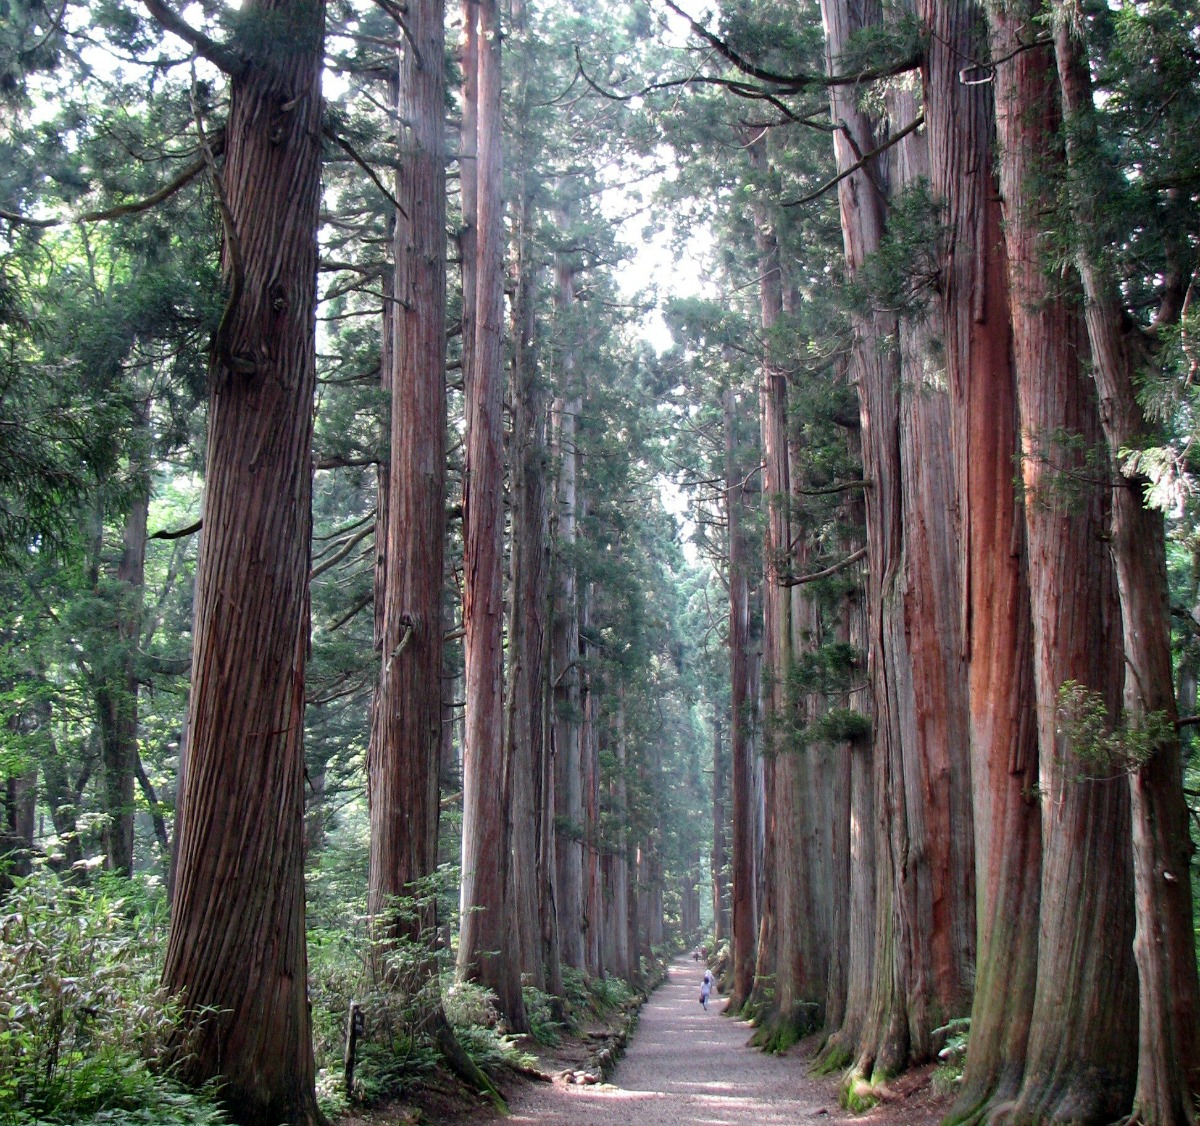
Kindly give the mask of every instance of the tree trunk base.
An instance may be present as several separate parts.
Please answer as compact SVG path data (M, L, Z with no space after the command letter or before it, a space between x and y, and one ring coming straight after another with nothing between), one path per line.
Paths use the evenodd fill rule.
M498 1113L506 1116L509 1111L505 1100L493 1083L462 1047L439 1004L431 1018L431 1034L440 1053L453 1074L473 1089L489 1098Z
M759 1048L770 1054L784 1054L804 1036L818 1030L819 1006L811 1002L797 1002L788 1014L772 1011L760 1014L756 1029L749 1042L751 1046Z
M836 1033L826 1043L818 1053L810 1070L810 1074L816 1077L827 1076L844 1071L854 1063L854 1052L842 1042Z

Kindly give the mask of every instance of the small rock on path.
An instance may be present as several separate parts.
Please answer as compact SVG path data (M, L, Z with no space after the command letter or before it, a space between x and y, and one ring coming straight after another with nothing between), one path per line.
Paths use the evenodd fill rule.
M512 1098L509 1123L536 1126L781 1126L809 1123L905 1123L912 1126L938 1122L945 1107L882 1107L863 1117L848 1116L837 1104L836 1080L809 1078L806 1059L772 1056L746 1046L752 1030L748 1024L720 1015L725 999L714 995L706 1012L698 1001L703 965L685 957L670 964L666 981L647 1001L626 1053L608 1084L596 1086L554 1085L527 1088Z

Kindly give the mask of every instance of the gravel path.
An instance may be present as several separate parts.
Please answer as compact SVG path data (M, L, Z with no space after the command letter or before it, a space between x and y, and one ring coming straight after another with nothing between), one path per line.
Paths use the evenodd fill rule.
M556 1085L531 1087L513 1099L510 1123L562 1126L680 1126L689 1122L706 1126L792 1126L803 1122L830 1123L843 1120L830 1081L808 1079L800 1059L769 1056L745 1046L751 1031L747 1024L721 1016L724 998L714 997L706 1013L698 1002L702 965L683 957L670 965L667 980L646 1003L636 1030L610 1084L588 1087Z

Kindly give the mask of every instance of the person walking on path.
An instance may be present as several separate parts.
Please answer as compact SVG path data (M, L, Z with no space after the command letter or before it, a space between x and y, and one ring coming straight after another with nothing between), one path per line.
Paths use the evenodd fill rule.
M706 969L702 983L700 997L700 1002L707 1012L708 1007L708 1002L711 992L714 980L711 971Z

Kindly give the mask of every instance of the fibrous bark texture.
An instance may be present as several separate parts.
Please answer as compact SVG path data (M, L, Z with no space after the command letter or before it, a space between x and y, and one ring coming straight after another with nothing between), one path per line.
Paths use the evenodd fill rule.
M577 588L573 550L576 537L579 452L576 445L577 422L583 403L575 388L577 359L571 334L574 297L574 271L568 260L560 257L556 270L556 310L558 314L563 392L554 403L556 458L558 465L556 496L556 536L559 546L555 567L550 675L553 698L553 741L556 824L557 916L562 964L579 970L585 966L582 924L583 902L582 790L581 727L582 711Z
M1113 1121L1129 1107L1135 1059L1127 1032L1136 1020L1129 804L1126 789L1078 757L1060 732L1059 690L1069 680L1098 693L1114 716L1119 710L1122 675L1119 604L1106 538L1109 492L1088 466L1102 442L1095 394L1086 372L1087 345L1076 302L1060 277L1052 289L1040 240L1041 216L1050 204L1037 187L1062 159L1056 148L1059 123L1049 50L1016 52L1021 21L1016 11L997 9L992 13L993 51L1003 58L996 94L1000 178L1018 396L1038 729L1042 856L1037 980L1021 1092L1010 1113L1019 1121Z
M442 636L441 601L445 532L445 205L444 76L442 67L426 65L428 59L441 59L443 47L444 0L415 0L408 7L407 28L414 42L400 53L398 119L402 122L396 188L406 210L395 215L395 303L385 321L392 335L383 350L391 396L391 453L386 488L379 497L384 542L376 550L383 557L380 677L375 696L368 765L371 830L369 909L382 939L406 932L414 938L437 923L430 900L419 913L390 911L393 898L415 894L413 884L432 874L437 864L438 791L442 720Z
M932 1053L936 1028L968 1007L975 938L969 764L965 749L966 715L960 641L962 629L955 493L944 440L948 405L924 332L899 320L894 312L876 311L855 316L851 374L859 389L864 475L871 484L866 497L867 544L871 561L867 597L867 649L873 692L872 750L876 912L871 1002L864 1016L847 1007L847 1020L863 1025L851 1082L872 1082ZM911 133L890 156L850 175L838 185L848 269L854 274L883 243L892 183L902 187L925 172L924 139ZM833 114L853 135L834 139L839 169L847 170L877 144L876 128L847 87L831 91ZM829 73L835 73L850 35L881 20L879 9L833 2L824 5ZM908 125L916 111L910 97L893 96L888 109L896 127Z
M516 921L506 904L511 855L511 827L503 733L503 486L502 383L504 306L501 105L501 41L498 3L482 0L476 6L479 20L478 57L476 312L466 403L467 444L463 491L466 720L463 773L462 914L458 960L460 972L493 989L512 1027L525 1030Z
M221 1094L237 1122L252 1126L320 1122L314 1094L304 926L303 841L303 725L310 531L312 404L315 382L316 231L320 201L321 71L324 7L319 3L278 0L251 5L287 29L267 58L252 61L233 78L222 192L228 225L223 262L232 293L212 355L202 544L196 582L192 690L178 804L177 871L163 983L184 998L192 1031L179 1072L196 1084L221 1075Z
M517 228L517 289L513 319L515 341L512 368L511 516L509 661L506 706L506 757L509 764L513 838L512 844L511 899L518 926L522 973L538 988L545 989L539 889L543 884L539 858L540 810L543 800L545 665L548 648L548 608L549 574L546 490L547 458L543 401L534 351L536 281L529 258L532 212L523 189Z
M729 548L729 639L731 672L732 844L731 900L732 984L728 1011L738 1013L750 995L753 984L758 923L755 860L757 808L752 730L756 703L751 694L749 576L748 546L744 524L745 508L743 474L737 458L737 396L731 388L724 391L724 419L726 506Z
M1066 157L1071 179L1071 205L1079 242L1077 261L1083 285L1092 367L1114 481L1110 541L1120 597L1125 669L1123 696L1126 722L1140 727L1153 715L1172 723L1176 717L1171 668L1169 611L1163 514L1144 503L1145 479L1131 466L1126 451L1137 449L1150 431L1137 395L1139 337L1120 302L1116 278L1106 271L1088 235L1095 227L1094 201L1087 186L1087 161L1100 152L1082 27L1072 13L1058 13L1055 29L1055 54L1066 122ZM1193 1096L1200 1088L1200 987L1197 983L1189 860L1191 848L1177 736L1154 745L1150 758L1130 772L1136 923L1134 949L1139 981L1138 1058L1133 1113L1146 1126L1195 1121Z
M963 649L969 668L969 720L977 883L977 954L970 1054L959 1108L977 1106L993 1092L1014 1092L1020 1082L1036 971L1041 828L1034 798L1038 781L1032 673L1032 637L1025 566L1023 513L1013 486L1014 458L1018 449L1017 410L999 206L991 170L992 114L987 86L969 86L959 80L964 37L971 35L974 8L966 2L922 7L922 15L936 30L924 77L933 194L944 209L939 261L954 474L962 521L960 571L964 622Z

